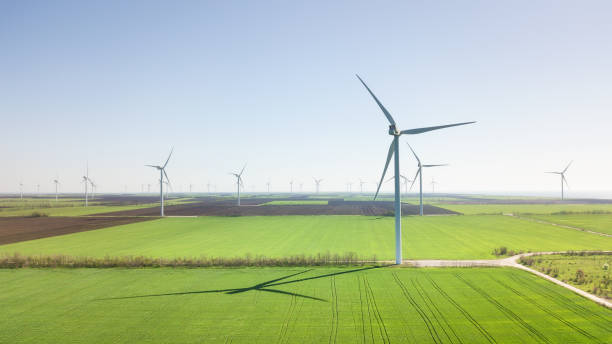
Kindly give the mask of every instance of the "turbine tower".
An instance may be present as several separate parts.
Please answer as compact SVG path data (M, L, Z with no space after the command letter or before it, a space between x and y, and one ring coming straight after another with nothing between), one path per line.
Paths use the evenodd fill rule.
M23 183L21 182L19 183L20 191L20 198L22 201L23 197Z
M422 172L422 168L426 168L442 166L446 166L448 164L431 164L423 165L415 152L409 144L408 145L409 147L412 152L418 163L418 167L417 172L414 179L410 187L411 190L417 177L419 178L419 204L420 204L419 208L420 210L419 215L423 217L423 191Z
M97 187L97 185L92 181L94 180L89 179L89 180L91 187L92 191L92 195L91 200L94 200L95 196L95 191Z
M269 180L266 184L267 188L267 193L270 193L270 182Z
M569 189L569 186L565 177L565 174L568 169L572 163L574 161L570 161L570 162L563 171L559 172L545 172L547 173L560 175L561 179L561 200L564 200L564 183Z
M324 180L322 179L317 179L313 177L313 179L316 185L316 192L317 194L319 193L319 189L320 183Z
M432 194L436 193L435 192L435 186L437 183L432 177L432 180L430 184L431 184L432 188Z
M240 172L241 173L230 173L228 174L234 175L237 179L236 178L237 190L237 206L240 206L240 190L241 186L244 187L243 181L242 179L242 175L246 166L246 164L245 164Z
M163 191L164 177L164 175L166 179L169 186L170 181L165 170L166 167L170 159L173 152L173 147L166 161L163 166L155 165L144 165L150 167L157 169L160 173L160 181L159 179L160 185L160 214L163 218L164 214L164 195Z
M473 123L475 122L467 122L438 126L404 130L400 131L391 115L374 94L361 78L357 74L357 77L373 98L383 112L389 123L388 134L394 137L389 148L386 163L374 199L375 200L378 194L381 185L383 181L391 158L395 153L394 165L395 183L395 226L396 248L396 264L402 264L401 229L401 206L400 183L399 136L406 134L409 135L418 134L434 130Z
M289 182L290 186L290 193L293 193L293 187L294 181L293 179Z

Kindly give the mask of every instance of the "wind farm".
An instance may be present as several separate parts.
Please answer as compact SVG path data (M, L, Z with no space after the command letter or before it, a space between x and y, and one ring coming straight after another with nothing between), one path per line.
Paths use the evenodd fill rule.
M609 129L611 125L609 88L611 49L605 44L612 33L609 3L572 4L545 2L414 3L282 2L235 3L185 2L16 2L0 4L2 54L3 167L0 174L0 343L612 343L612 195Z

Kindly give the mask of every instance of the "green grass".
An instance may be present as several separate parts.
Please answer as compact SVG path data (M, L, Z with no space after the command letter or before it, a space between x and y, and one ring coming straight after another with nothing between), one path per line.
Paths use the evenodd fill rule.
M494 214L508 214L510 213L528 215L526 214L550 214L562 212L612 212L612 204L447 204L443 203L433 203L437 206L464 214L469 215Z
M139 255L156 257L243 256L249 254L273 257L283 257L301 254L310 255L329 252L335 254L354 252L361 256L370 258L375 255L379 259L394 259L394 219L389 217L343 216L272 216L268 217L224 217L168 218L11 244L0 246L0 253L19 253L25 255L48 254L60 254L91 257ZM403 241L404 259L465 259L496 258L492 254L493 249L502 246L517 251L586 250L603 250L612 248L612 238L505 216L440 216L436 217L403 217Z
M519 270L497 269L410 269L384 268L364 270L335 268L303 269L262 268L258 269L41 269L0 270L1 294L0 343L134 343L138 342L211 343L338 342L342 343L399 342L422 343L444 342L483 343L531 343L608 342L612 341L612 312L551 283Z
M612 214L569 214L567 215L544 215L530 216L528 217L554 223L589 230L608 234L612 234Z
M612 299L612 285L610 272L612 268L612 255L608 254L595 254L591 255L550 255L531 257L525 257L521 259L521 263L541 272L542 272L585 291L608 299Z
M280 200L278 201L272 201L262 204L265 205L327 205L329 201L319 200Z

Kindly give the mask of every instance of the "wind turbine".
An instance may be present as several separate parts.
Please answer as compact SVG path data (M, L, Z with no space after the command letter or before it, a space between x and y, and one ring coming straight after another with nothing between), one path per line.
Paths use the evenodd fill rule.
M360 193L363 194L363 185L367 184L366 183L366 182L360 179L359 178L360 189Z
M417 172L414 179L410 187L411 190L417 177L419 177L419 188L420 212L420 216L423 216L423 191L422 172L422 168L426 168L442 166L446 166L448 164L428 164L426 165L422 164L419 158L415 152L409 144L408 145L409 147L416 159L418 163L418 167Z
M82 177L82 183L86 184L85 185L85 207L89 206L88 205L88 185L90 181L89 177L88 176L88 162L86 165L86 175Z
M396 248L396 264L402 264L401 230L401 206L400 183L399 136L406 134L409 135L418 134L434 130L473 123L475 122L467 122L438 126L420 128L404 130L400 131L391 115L361 78L357 74L357 77L373 98L383 112L389 123L388 134L394 137L389 148L386 163L374 199L376 199L390 161L395 153L394 165L395 183L395 226Z
M560 175L561 179L561 200L564 200L564 183L569 189L569 186L565 177L565 173L568 169L572 163L574 161L570 161L570 162L563 171L559 172L545 172L547 173Z
M164 215L164 195L163 193L164 175L168 183L170 183L170 181L165 170L166 167L170 159L173 152L173 147L166 161L163 166L155 165L144 165L150 167L157 169L160 173L160 181L159 179L160 185L160 213L163 218Z
M351 193L352 191L352 184L354 183L350 182L347 182L347 187L348 193Z
M293 187L294 181L293 179L289 182L290 186L290 193L293 193Z
M55 185L55 193L56 203L58 200L58 186L60 183L58 179L58 177L55 177L57 178L53 180L53 181Z
M435 193L435 185L438 183L436 182L435 181L432 177L432 180L430 184L432 185L432 194Z
M267 188L267 193L270 193L270 182L269 180L266 184Z
M92 195L91 200L94 200L95 196L95 191L97 187L97 185L92 181L94 180L89 179L90 184L92 189Z
M211 194L210 193L210 187L211 185L209 181L207 184L207 193Z
M228 174L234 175L237 179L236 178L237 190L237 205L240 206L240 190L241 186L244 187L243 181L242 179L242 175L246 166L246 164L245 164L240 172L241 173L230 173Z
M299 184L300 192L304 191L303 190L303 184L301 181Z
M322 179L317 179L313 177L313 179L316 185L316 193L319 193L319 189L320 183L324 180Z
M23 183L21 182L19 183L20 191L20 198L22 201L23 197Z

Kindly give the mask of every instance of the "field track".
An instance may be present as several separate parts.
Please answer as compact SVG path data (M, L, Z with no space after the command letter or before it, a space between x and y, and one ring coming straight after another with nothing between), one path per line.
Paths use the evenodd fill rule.
M0 245L55 236L98 229L120 225L150 220L154 218L122 217L37 217L33 218L23 217L0 217Z

